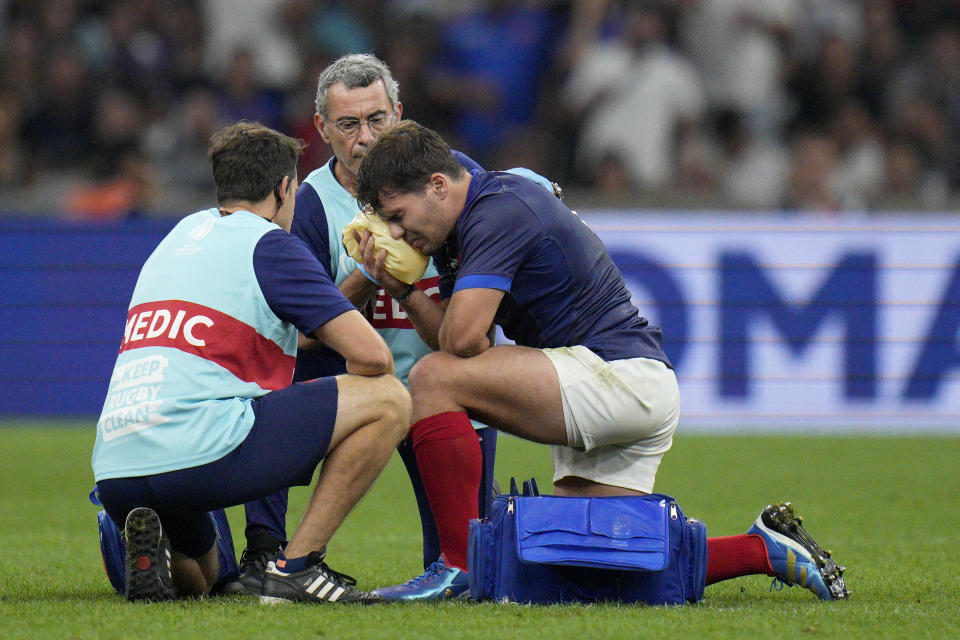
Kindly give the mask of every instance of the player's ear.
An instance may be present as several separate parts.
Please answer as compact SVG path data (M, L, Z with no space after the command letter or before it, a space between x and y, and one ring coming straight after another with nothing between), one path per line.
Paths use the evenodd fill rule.
M396 118L398 122L403 119L402 118L403 108L402 102L397 101L395 109L396 114Z
M436 172L430 176L428 186L429 191L435 195L441 197L445 197L449 187L448 178L444 173Z

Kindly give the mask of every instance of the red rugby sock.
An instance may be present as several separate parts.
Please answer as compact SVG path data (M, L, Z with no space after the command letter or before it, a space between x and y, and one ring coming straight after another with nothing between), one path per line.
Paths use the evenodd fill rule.
M446 412L419 420L410 428L410 436L425 491L437 526L441 549L447 565L467 570L466 564L469 520L478 517L478 503L477 499L482 471L482 453L475 431L465 412Z
M765 545L762 538L755 534L708 538L707 542L708 552L708 560L706 581L707 585L732 578L758 574L775 575L769 563Z

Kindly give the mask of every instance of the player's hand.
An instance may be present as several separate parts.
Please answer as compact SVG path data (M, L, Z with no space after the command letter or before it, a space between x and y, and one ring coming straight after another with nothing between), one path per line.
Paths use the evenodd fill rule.
M358 244L358 249L363 259L362 263L370 277L374 278L389 295L401 295L409 286L392 275L386 268L387 253L385 249L378 249L372 233L367 229L358 235L356 231L352 231Z
M377 249L385 251L383 267L394 279L409 285L420 280L429 264L429 258L400 238L394 238L387 223L377 215L362 210L343 230L343 243L347 252L353 259L367 267L363 251L359 244L364 234L375 239ZM386 284L381 279L380 284Z

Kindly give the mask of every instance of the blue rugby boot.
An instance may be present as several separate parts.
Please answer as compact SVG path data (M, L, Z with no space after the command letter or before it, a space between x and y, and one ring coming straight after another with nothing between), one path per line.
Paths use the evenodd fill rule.
M802 518L795 513L790 502L769 505L763 510L747 533L759 535L765 544L770 565L778 579L789 586L799 585L807 588L822 600L835 600L848 598L849 594L842 575L846 567L838 566L831 558L831 552L822 549L801 526Z
M403 584L374 590L373 593L391 601L440 600L469 596L468 572L454 567L448 567L442 557L427 568L424 573Z

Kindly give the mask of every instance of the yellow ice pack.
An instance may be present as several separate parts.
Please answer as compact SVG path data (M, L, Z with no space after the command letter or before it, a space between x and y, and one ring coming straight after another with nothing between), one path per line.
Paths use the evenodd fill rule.
M343 244L350 257L362 264L363 258L359 250L359 244L353 233L360 235L365 230L371 232L377 250L386 249L385 268L390 275L407 284L413 284L421 279L429 263L429 258L402 239L395 239L391 236L388 224L378 215L361 211L343 230Z

